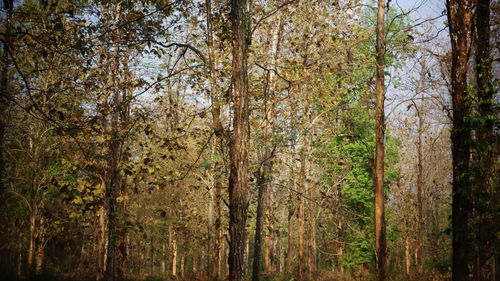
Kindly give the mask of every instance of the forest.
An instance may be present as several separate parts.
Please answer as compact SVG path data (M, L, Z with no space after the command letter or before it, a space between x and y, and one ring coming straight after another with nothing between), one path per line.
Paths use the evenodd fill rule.
M0 21L0 280L27 281L348 281L361 280L392 281L500 281L499 205L500 163L500 1L489 0L1 0Z

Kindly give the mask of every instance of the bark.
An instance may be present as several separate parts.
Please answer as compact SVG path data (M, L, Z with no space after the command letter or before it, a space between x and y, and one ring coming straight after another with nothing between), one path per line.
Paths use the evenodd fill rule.
M451 91L453 110L453 127L451 136L452 148L453 179L452 186L453 193L452 198L452 228L453 232L452 243L453 252L452 263L452 281L459 281L471 280L470 270L473 264L470 229L470 213L472 209L471 194L469 177L470 139L470 129L465 119L468 113L468 107L465 102L467 86L467 67L469 55L469 46L471 35L472 0L457 1L453 0L447 0L447 12L452 50L451 81Z
M494 215L496 213L498 182L495 183L494 155L498 155L495 149L495 142L493 132L494 122L490 116L495 116L493 93L492 76L491 72L492 66L490 52L490 0L477 0L475 24L476 22L477 45L476 64L477 96L479 105L478 109L480 118L484 118L484 122L477 130L477 140L480 146L478 150L478 160L480 175L477 176L477 183L474 207L478 213L476 233L478 257L477 257L476 280L487 281L499 280L495 275L495 250L497 228Z
M213 279L215 274L215 270L216 264L215 260L218 255L217 250L215 238L215 220L214 216L215 206L215 190L217 183L213 182L211 186L209 186L209 197L208 214L207 216L208 222L208 275L209 279ZM215 154L215 149L213 144L212 147L212 155ZM217 171L213 170L215 179Z
M376 243L375 247L377 260L377 281L383 281L386 279L386 248L385 225L384 194L384 152L385 130L384 101L385 97L384 78L385 48L384 40L385 36L384 28L385 14L385 0L378 0L376 42L376 59L377 63L375 95L376 95L375 109L376 129L376 146L374 167L375 195L375 229Z
M253 281L257 281L260 280L262 252L263 232L265 216L265 207L267 206L268 196L269 198L268 185L265 176L268 172L263 170L267 168L264 165L257 173L257 181L256 181L258 188L258 199L257 206L256 225L254 247L253 273L252 278Z
M233 47L232 56L232 97L234 101L233 108L233 131L231 136L230 149L229 201L229 210L230 216L229 223L230 245L230 251L228 259L229 269L229 280L234 281L243 281L245 278L245 270L246 264L245 257L246 225L248 202L248 182L249 178L248 171L248 152L250 136L249 125L249 100L247 70L248 27L247 0L231 0L231 13L230 17L232 25Z
M9 104L8 100L10 95L9 94L9 78L8 80L9 62L10 64L9 56L11 44L11 25L13 10L13 0L3 0L4 6L7 12L5 20L5 35L3 43L3 47L2 64L0 72L0 195L4 188L4 183L5 177L4 173L5 169L4 154L5 147L4 149L6 129L7 124L6 111Z
M304 246L304 237L305 233L304 224L304 207L305 209L304 193L306 189L306 160L305 149L306 148L302 147L300 153L300 172L299 195L299 202L297 218L298 230L298 249L297 260L298 265L297 267L298 271L297 280L303 280L305 276L306 270L304 263L305 259Z
M308 265L307 267L309 272L316 272L316 262L317 258L316 249L316 210L315 205L313 201L308 201L308 207L309 212L308 217L308 239L307 243L308 255L307 254L308 260ZM311 182L308 186L308 196L311 200L315 197L316 187L315 183Z
M296 196L293 191L295 188L295 173L294 169L295 161L293 160L290 164L290 184L288 208L288 240L287 263L287 269L290 273L294 267L293 263L295 254L294 247L295 243L295 233L294 228L293 219L295 215L295 204L296 200L293 200Z

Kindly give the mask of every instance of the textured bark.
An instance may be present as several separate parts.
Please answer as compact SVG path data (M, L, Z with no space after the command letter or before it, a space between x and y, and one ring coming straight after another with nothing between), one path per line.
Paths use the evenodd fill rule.
M453 127L451 136L452 148L453 180L452 187L453 191L452 204L452 228L453 232L452 243L453 252L452 265L452 281L462 281L471 280L470 271L473 265L473 259L471 243L470 214L472 210L471 193L469 177L470 137L470 129L465 119L468 113L468 107L465 100L467 93L467 67L469 55L469 46L471 35L472 0L457 1L453 0L447 0L447 12L452 50L451 81L451 91L453 110Z
M230 215L229 222L230 245L228 261L229 267L229 280L234 281L243 281L245 278L245 273L246 263L245 259L246 225L248 203L248 182L249 178L248 171L248 150L250 137L249 126L249 100L247 70L248 27L247 0L232 0L231 5L232 41L233 45L232 56L232 82L233 114L234 118L230 146L230 163L229 188L229 211Z
M4 187L4 179L6 178L4 175L5 166L4 159L4 147L7 122L6 113L7 108L9 104L8 100L9 96L9 82L8 78L9 64L9 56L11 44L11 23L13 11L13 0L3 0L4 6L7 12L5 19L5 34L3 44L3 49L2 64L0 72L0 195L3 191Z
M498 179L495 178L495 168L494 158L498 153L495 148L495 136L493 135L494 121L487 116L495 116L493 95L494 91L492 83L490 47L490 0L477 0L475 24L476 22L477 45L476 64L477 96L479 104L479 112L480 118L484 118L484 124L477 129L477 140L480 146L478 150L478 162L480 174L477 178L475 196L475 201L474 206L478 216L476 220L477 225L476 232L477 249L478 253L475 279L483 281L489 281L498 280L495 269L495 245L498 245L496 239L497 227L494 214L498 213L496 209L498 205Z
M374 168L375 196L375 229L376 243L375 247L377 260L377 281L383 281L386 279L386 248L385 225L384 194L384 155L385 127L384 104L385 94L384 77L385 47L384 40L385 34L384 30L385 6L385 0L378 0L376 43L376 59L377 63L375 96L376 95L375 109L376 129L376 144Z

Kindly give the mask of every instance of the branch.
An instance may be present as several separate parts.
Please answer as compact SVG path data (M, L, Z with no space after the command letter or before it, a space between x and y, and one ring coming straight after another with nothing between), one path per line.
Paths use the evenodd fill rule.
M188 49L189 49L196 53L201 60L202 60L204 64L207 64L207 60L203 53L199 50L193 46L189 44L185 43L175 43L175 42L167 44L161 43L162 42L152 41L156 44L165 48L169 48L174 46L178 47L182 47Z
M278 12L279 10L288 5L298 0L290 0L283 3L277 7L272 11L266 15L260 18L256 23L252 29L250 35L252 35L256 30L261 23Z

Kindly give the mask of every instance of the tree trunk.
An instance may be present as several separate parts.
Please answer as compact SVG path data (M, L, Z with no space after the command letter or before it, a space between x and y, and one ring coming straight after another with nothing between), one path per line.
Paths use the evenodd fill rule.
M469 46L471 35L472 0L465 0L461 1L451 0L447 0L447 11L452 51L451 80L452 87L451 91L453 110L453 127L451 136L452 148L453 180L452 187L453 191L452 204L452 227L453 231L452 246L453 250L452 267L452 277L453 281L462 281L471 280L469 269L473 266L473 260L469 220L469 214L472 210L471 194L469 178L470 136L470 129L466 121L466 117L468 113L468 107L465 100L467 93L467 67L469 55Z
M248 23L247 0L231 0L231 13L230 17L232 25L233 47L232 56L232 91L234 103L233 106L233 131L231 136L230 149L229 203L229 210L230 216L229 223L230 245L230 251L228 259L229 269L229 280L234 281L243 281L245 278L245 257L246 225L248 202L248 181L249 177L248 172L248 151L250 135L249 128L249 100L247 70L247 46L249 42L248 33Z
M5 147L4 149L6 129L7 124L6 111L9 104L9 92L9 81L8 77L9 67L9 58L11 43L11 25L13 10L13 0L3 0L4 6L7 12L5 19L5 34L3 42L3 49L2 64L0 72L0 144L0 195L4 189L5 172L4 153Z
M409 279L410 278L411 258L410 250L409 237L406 237L405 240L405 271L407 279Z
M384 194L384 155L385 127L384 104L385 94L384 75L385 53L384 35L385 7L385 0L378 0L377 24L376 41L376 57L377 65L375 94L376 96L375 108L376 130L376 144L374 168L375 196L375 230L376 244L375 246L377 262L377 281L384 281L386 277L386 248L385 225Z
M293 219L295 215L295 204L296 200L294 200L297 195L293 192L295 188L295 173L294 168L295 164L295 160L293 159L290 164L290 182L289 191L288 214L288 239L287 262L287 272L291 272L294 267L293 263L295 254L294 248L295 244L294 242L295 238L295 234L294 230Z
M215 189L217 184L215 181L217 171L213 169L214 177L214 181L210 187L209 185L209 191L208 196L209 194L208 215L207 213L208 219L208 262L208 275L209 279L213 279L215 275L216 260L217 252L217 248L215 238L215 233L214 229L215 225L214 213L215 207ZM214 145L212 145L212 155L216 154L215 153Z
M217 80L215 68L216 62L216 55L213 36L212 21L212 11L211 0L205 0L207 16L206 14L208 59L209 77L210 85L209 89L212 103L212 125L216 138L213 143L212 148L212 153L217 154L217 148L222 145L223 141L227 141L227 136L222 124L221 117L221 107L219 95L217 91ZM214 222L210 224L214 234L211 235L212 240L213 258L209 278L215 280L219 280L221 275L222 247L222 229L221 225L222 213L221 201L222 201L221 173L219 172L220 168L215 162L213 167L214 179L213 194L211 194L216 215Z
M42 272L43 264L45 253L45 241L46 243L45 233L43 229L44 228L45 220L42 216L39 220L39 224L38 228L36 248L34 260L35 264L35 274L38 275Z
M297 278L299 281L304 280L306 267L304 265L305 260L304 255L304 219L304 210L305 204L304 197L304 193L306 189L306 162L305 149L303 146L300 151L300 169L299 200L298 213L297 217L298 229L298 254L297 259L298 267L298 273Z
M421 73L417 93L420 92L421 98L420 107L415 104L418 120L418 129L417 152L417 223L417 236L415 246L415 260L418 274L417 278L421 278L423 271L422 257L423 231L423 203L422 194L424 187L423 162L423 144L424 108L424 84L426 72L426 65L425 60L421 60Z
M487 281L499 280L495 272L495 242L497 230L497 226L494 214L497 213L496 209L498 205L498 179L495 179L495 170L494 155L498 155L495 146L495 138L493 134L494 122L491 117L495 115L493 95L494 91L492 83L490 47L490 0L478 0L476 10L476 23L477 43L476 66L477 92L479 107L479 118L484 118L484 122L477 130L477 140L480 146L478 150L478 161L480 174L477 178L477 183L475 201L474 206L478 214L476 233L478 256L476 280Z
M36 275L35 264L35 256L37 247L36 242L37 231L35 230L37 229L36 222L35 206L31 206L30 218L29 222L30 232L29 231L30 236L29 240L28 257L28 269L31 276L32 276Z
M309 177L308 180L310 183L308 186L308 195L309 199L308 206L309 204L308 212L309 210L308 219L308 246L307 244L308 252L308 265L307 267L309 272L316 272L316 261L317 257L316 250L316 209L315 202L311 201L315 198L316 187L315 182L312 182L312 177Z
M175 277L176 275L177 277L177 243L175 233L175 231L171 230L171 248L172 254L171 271L171 275Z
M252 280L256 281L260 280L261 265L262 251L263 233L265 217L265 208L266 208L269 195L268 185L265 178L268 172L266 169L267 165L261 165L256 177L257 178L256 182L258 189L258 200L257 205L256 226L255 233L254 250L253 271ZM267 258L267 252L266 255Z

